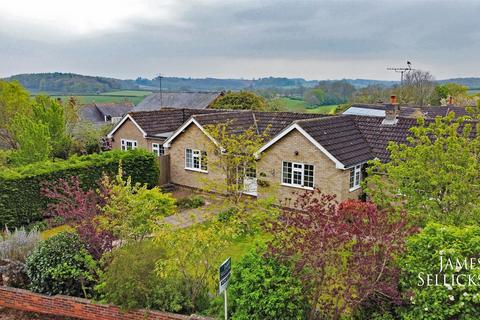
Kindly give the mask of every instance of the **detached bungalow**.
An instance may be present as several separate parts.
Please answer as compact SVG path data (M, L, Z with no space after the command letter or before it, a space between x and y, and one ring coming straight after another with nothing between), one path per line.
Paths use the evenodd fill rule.
M217 181L226 179L223 171L213 165L221 154L221 147L205 130L206 126L222 123L228 123L230 132L235 135L253 127L259 134L269 127L266 143L257 151L258 160L255 167L245 171L245 193L259 197L265 197L273 192L278 200L292 199L293 192L318 188L327 193L336 194L339 201L351 198L358 198L362 193L360 183L364 175L364 166L367 161L377 158L383 161L389 161L387 146L390 141L405 143L412 127L417 125L417 120L412 117L401 117L398 105L391 104L383 106L384 116L347 115L329 116L283 112L227 111L218 110L166 109L150 112L133 112L126 116L108 136L113 140L113 147L125 150L141 147L170 159L168 166L162 169L169 172L169 182L176 185L202 189L206 181Z

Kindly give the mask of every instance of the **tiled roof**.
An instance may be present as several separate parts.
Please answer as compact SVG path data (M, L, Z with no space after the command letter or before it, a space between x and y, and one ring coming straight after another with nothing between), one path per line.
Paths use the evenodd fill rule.
M346 166L349 166L368 161L373 158L373 153L370 147L360 131L355 124L355 116L333 116L333 117L311 120L305 120L296 122L314 139L331 154L338 160Z
M163 92L161 93L154 93L148 96L133 109L136 111L147 111L158 110L164 108L175 108L204 109L210 106L210 104L220 96L223 95L223 92Z
M195 114L214 113L225 112L224 110L204 109L202 110L182 108L183 109L171 109L168 108L154 111L142 111L130 112L129 114L142 129L146 132L148 136L153 136L160 133L171 132L176 130L187 120L193 115Z
M129 102L125 102L123 103L95 103L84 105L80 110L80 117L85 120L93 122L105 122L105 116L109 115L113 117L121 117L129 112L133 109L133 104Z
M123 102L121 103L95 103L96 106L100 112L104 115L109 115L113 117L120 117L126 114L131 111L132 111L134 105L130 102Z
M234 111L226 113L221 113L198 115L193 116L202 126L218 124L219 123L228 123L227 129L233 134L238 134L254 126L259 134L265 132L271 137L275 135L292 123L295 120L320 118L326 116L318 114L314 114L287 112L263 112L246 110L248 111Z
M389 160L389 153L387 150L388 142L393 141L399 143L407 143L407 138L410 134L410 128L411 128L417 125L417 120L412 118L407 118L399 117L397 123L394 125L382 125L383 118L376 117L356 116L354 120L357 129L361 132L364 139L370 147L372 152L372 159L376 157L385 162Z

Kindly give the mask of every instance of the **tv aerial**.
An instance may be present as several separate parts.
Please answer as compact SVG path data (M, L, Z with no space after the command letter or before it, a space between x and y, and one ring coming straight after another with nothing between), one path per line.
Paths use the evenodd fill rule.
M407 72L409 72L416 69L412 69L412 63L409 61L407 61L407 67L387 67L387 70L392 71L394 71L398 73L401 73L401 84L403 84L404 73Z

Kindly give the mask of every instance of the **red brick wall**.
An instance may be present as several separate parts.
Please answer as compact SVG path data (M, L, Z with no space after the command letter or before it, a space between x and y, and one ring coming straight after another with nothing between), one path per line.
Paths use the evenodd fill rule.
M47 296L33 293L26 290L0 286L0 306L19 310L63 316L73 317L81 319L104 320L129 320L138 319L161 320L179 320L208 319L200 317L180 315L168 313L152 311L142 310L123 312L117 307L112 305L105 305L92 303L88 300L66 296Z

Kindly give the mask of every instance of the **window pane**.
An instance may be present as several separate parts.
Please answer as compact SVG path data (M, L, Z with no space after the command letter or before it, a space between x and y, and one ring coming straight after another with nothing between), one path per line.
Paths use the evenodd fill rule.
M198 169L200 168L200 159L199 155L194 153L193 160L193 168Z
M293 181L292 183L296 185L300 185L301 187L302 183L302 171L296 171L298 170L294 171L293 172Z
M202 151L201 154L201 170L203 170L207 171L207 153L204 151Z
M313 182L314 176L314 166L312 165L305 164L304 167L304 186L313 188L314 186Z
M193 167L192 150L190 149L186 149L186 167L189 168L193 168Z
M350 171L350 188L353 188L355 185L355 170L353 167Z
M160 145L158 150L159 150L158 154L160 155L164 155L165 154L165 150L163 145Z
M283 174L282 179L283 183L286 183L291 184L292 182L292 163L290 162L283 162Z

